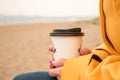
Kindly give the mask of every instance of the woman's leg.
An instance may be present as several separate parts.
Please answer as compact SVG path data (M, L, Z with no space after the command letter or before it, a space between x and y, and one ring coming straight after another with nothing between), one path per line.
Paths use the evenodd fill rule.
M58 79L54 77L50 77L48 73L49 72L30 72L32 73L27 73L21 74L16 76L13 80L56 80Z

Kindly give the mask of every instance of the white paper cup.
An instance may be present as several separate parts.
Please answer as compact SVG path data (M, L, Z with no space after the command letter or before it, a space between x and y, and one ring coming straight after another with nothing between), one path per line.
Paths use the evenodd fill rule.
M55 61L56 60L57 60L61 58L68 58L75 57L79 56L79 52L82 44L82 38L84 34L84 33L81 32L81 28L73 28L71 29L56 29L52 31L54 32L50 33L50 34L53 45L54 51L53 52Z

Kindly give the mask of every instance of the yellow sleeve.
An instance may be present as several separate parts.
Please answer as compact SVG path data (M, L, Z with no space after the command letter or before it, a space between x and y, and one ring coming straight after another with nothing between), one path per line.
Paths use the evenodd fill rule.
M99 65L95 65L96 62L97 61L93 60L88 67L85 72L85 76L86 80L97 80L95 79L100 80L120 80L120 56L118 55L113 55L109 56L102 61Z
M81 78L84 78L79 76L83 76L84 71L88 65L90 61L92 54L90 54L85 56L80 56L77 58L75 58L67 60L62 70L61 76L61 80L84 80Z
M61 76L61 80L87 80L85 79L89 80L89 79L86 78L90 77L88 75L90 71L94 71L95 68L99 66L100 63L101 65L101 60L102 60L108 56L109 55L106 49L105 51L105 48L107 47L101 48L102 47L105 45L99 45L101 46L92 51L92 53L84 56L80 56L76 58L68 59L65 64L62 70ZM97 56L98 58L97 60L96 58ZM88 71L88 74L86 74L87 73ZM90 79L90 80L91 80L93 79ZM95 57L94 56L95 54Z

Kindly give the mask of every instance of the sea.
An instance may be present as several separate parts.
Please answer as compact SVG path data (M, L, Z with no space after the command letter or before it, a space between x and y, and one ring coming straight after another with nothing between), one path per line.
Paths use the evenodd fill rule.
M86 21L91 20L98 17L94 16L83 16L85 17L81 16L77 16L63 17L49 17L35 16L30 16L16 15L0 15L0 25L5 25L18 24L33 23L44 23L48 22L46 23L53 22L66 22L81 21Z

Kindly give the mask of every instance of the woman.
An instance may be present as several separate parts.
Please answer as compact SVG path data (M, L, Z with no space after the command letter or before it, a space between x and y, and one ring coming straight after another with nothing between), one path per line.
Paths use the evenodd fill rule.
M79 58L75 59L67 60L62 70L61 76L61 80L120 80L120 36L119 38L120 32L120 0L100 0L100 11L101 29L102 35L104 43L104 44L101 45L94 50L93 50L91 54L84 56L80 56Z
M62 80L120 80L120 36L119 38L120 32L120 0L100 0L100 11L101 29L102 35L104 43L93 50L91 54L86 55L77 57L78 58L73 58L69 59L66 61L63 59L62 59L59 61L52 61L52 64L57 68L54 68L50 69L49 74L52 77L57 77L57 79ZM28 80L26 79L17 79L17 76L15 80ZM38 79L34 79L32 80L36 80Z

